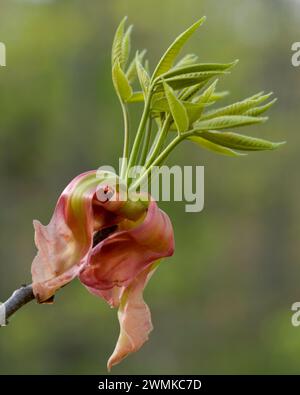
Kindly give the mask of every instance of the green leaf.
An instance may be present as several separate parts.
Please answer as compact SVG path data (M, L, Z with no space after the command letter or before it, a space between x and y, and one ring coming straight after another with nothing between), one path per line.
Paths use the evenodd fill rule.
M166 79L165 80L174 90L178 90L195 85L199 83L207 81L212 78L219 75L229 74L225 71L218 71L220 72L212 71L209 71L205 72L200 72L196 73L184 74L179 76ZM159 90L161 85L161 81L159 81L157 87L158 91Z
M201 130L205 130L224 129L242 126L265 122L269 118L263 117L259 117L261 118L256 117L244 116L233 115L231 116L223 116L207 120L201 121L195 124L195 128Z
M166 97L163 93L157 93L153 95L151 102L151 109L152 111L161 112L170 112L170 109L168 101Z
M216 86L218 82L218 79L217 79L200 95L192 100L194 101L192 102L200 104L201 103L205 104L210 102L210 99L212 95L215 91Z
M198 56L194 54L188 54L183 57L183 58L178 61L174 67L174 68L178 68L189 65L196 63Z
M245 115L254 116L258 116L262 114L267 111L267 110L273 106L273 105L277 100L277 98L274 98L272 101L262 106L256 107L249 110L245 113Z
M182 100L190 100L205 86L207 82L205 81L200 83L199 83L183 89L179 94L179 98Z
M183 102L185 108L186 108L189 120L189 125L191 125L198 120L201 116L203 112L204 106L205 108L205 103L197 103L187 102Z
M162 76L165 80L169 78L185 74L189 74L201 72L205 72L212 71L216 72L228 70L235 66L237 64L237 60L233 62L224 64L220 63L201 63L189 65L183 67L175 68L163 74Z
M136 66L138 78L142 89L144 93L144 95L146 95L150 85L150 78L146 70L140 62L138 54L136 56Z
M264 101L265 101L270 98L273 94L273 92L271 92L267 94L254 95L254 98L253 96L247 99L249 99L253 100L257 103L255 104L260 104Z
M124 17L120 23L115 33L115 34L112 46L112 56L111 54L112 60L112 67L116 63L114 62L119 61L121 67L123 64L123 60L122 53L123 45L124 29L127 18L128 17Z
M174 92L170 86L164 82L164 88L167 100L170 108L171 114L173 118L179 133L188 130L189 125L189 121L188 116L186 109L179 99L176 96Z
M137 76L136 63L136 57L134 57L129 66L126 72L126 75L129 82L132 83L134 82ZM145 49L139 53L137 50L137 52L139 59L140 62L142 63L144 57L147 51Z
M125 102L129 100L131 97L133 92L128 80L125 74L121 68L120 64L118 60L116 60L112 71L113 83L116 91L121 100Z
M163 56L160 60L153 74L153 80L162 74L166 72L172 67L175 60L182 48L186 42L191 36L202 24L206 18L205 16L191 26L185 31L175 39L175 40L167 50Z
M130 25L126 31L123 38L122 42L121 61L122 68L124 68L126 65L128 61L130 53L131 47L131 35L133 27L133 25Z
M207 113L203 115L202 120L212 119L213 118L225 115L241 115L245 114L248 110L256 106L265 100L269 98L271 94L270 94L255 98L248 98L242 101L214 110Z
M133 92L132 96L128 99L128 102L133 103L139 102L143 102L144 100L144 96L143 92L137 91L138 92Z
M229 91L222 91L220 92L214 92L211 96L209 101L214 103L215 102L220 100L229 95Z
M185 101L181 101L185 108L186 109L189 120L189 125L191 125L200 118L201 115L205 106L205 104L199 103L201 104ZM162 112L171 112L168 100L165 96L162 96L154 95L153 100L152 98L151 109L152 111L161 113Z
M264 91L261 91L255 94L248 98L251 99L256 99L260 97L264 94Z
M238 157L243 156L248 154L243 154L230 149L219 145L205 139L198 136L192 136L188 138L188 139L201 146L207 149L216 153L228 156L234 157Z
M203 138L209 141L222 146L234 149L245 151L251 151L274 150L286 142L282 142L276 143L261 139L247 136L231 132L206 131L199 134Z

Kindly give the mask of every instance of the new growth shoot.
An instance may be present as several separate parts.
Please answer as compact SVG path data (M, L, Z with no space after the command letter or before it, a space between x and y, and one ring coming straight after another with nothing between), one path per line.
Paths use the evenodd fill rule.
M151 171L154 166L160 166L178 144L185 140L189 140L201 147L217 153L233 157L243 156L247 152L254 151L273 150L285 142L274 143L260 138L251 137L231 131L232 129L265 122L268 118L262 115L275 103L276 99L270 100L272 93L265 94L261 92L240 101L223 107L215 108L214 105L229 93L217 91L218 77L226 76L238 64L237 60L227 63L198 63L198 57L194 54L188 54L177 60L184 45L192 35L204 22L206 18L202 18L177 37L163 55L152 73L150 72L149 63L145 58L146 50L137 51L129 63L131 41L132 25L125 29L126 16L121 22L115 34L112 49L112 76L114 87L121 105L124 122L124 136L123 163L120 175L122 182L131 189L139 188L142 184L151 182ZM136 133L129 128L129 105L143 101L144 107ZM132 177L131 169L142 165L142 173L136 177Z

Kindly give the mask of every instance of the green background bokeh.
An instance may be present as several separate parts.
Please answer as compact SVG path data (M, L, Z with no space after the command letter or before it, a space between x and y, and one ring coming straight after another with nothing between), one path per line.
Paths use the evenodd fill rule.
M250 135L261 136L276 141L287 140L288 144L276 152L256 153L240 159L217 156L186 142L171 155L169 164L205 165L205 209L197 214L184 213L184 203L173 202L160 204L172 219L176 241L176 251L173 257L163 262L146 289L145 298L152 311L154 330L145 346L112 370L117 374L300 373L300 329L291 325L291 305L300 299L299 229L300 211L299 157L300 134L299 129L300 69L291 65L291 44L300 40L300 2L296 0L185 0L129 0L87 0L34 1L0 0L0 40L7 46L7 67L0 67L0 247L0 299L5 300L14 288L30 280L30 265L35 253L32 218L48 223L58 196L68 182L79 173L103 165L116 165L123 145L122 116L112 86L110 72L110 49L115 28L125 14L134 25L134 49L146 47L152 68L172 39L203 14L209 19L188 44L186 50L196 52L203 62L226 62L239 58L240 62L232 74L222 80L220 87L231 91L230 101L237 100L263 90L274 91L279 100L271 111L269 123L244 130ZM18 312L7 327L0 330L0 374L106 374L106 361L113 349L119 330L116 312L99 299L89 294L77 280L58 293L54 306L40 306L32 303Z

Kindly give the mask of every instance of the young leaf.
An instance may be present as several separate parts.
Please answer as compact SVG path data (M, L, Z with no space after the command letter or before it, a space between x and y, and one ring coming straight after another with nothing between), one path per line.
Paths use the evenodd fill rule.
M120 23L115 33L115 34L112 46L112 68L117 60L118 60L120 64L121 67L123 62L122 56L123 42L124 33L124 29L127 18L128 17L124 17Z
M112 71L113 83L116 91L121 100L125 102L129 100L131 97L133 92L131 87L125 74L121 68L120 64L118 60L116 60Z
M123 69L126 65L128 61L130 53L131 47L131 35L133 27L133 25L130 25L126 31L123 38L122 44L122 48L121 63Z
M190 100L206 85L207 81L206 81L199 83L186 88L185 88L180 92L178 97L182 100Z
M168 101L165 95L161 93L157 93L153 95L151 103L151 109L152 111L161 112L170 112L170 108L168 102Z
M245 111L245 115L254 116L258 116L262 114L267 111L267 110L273 106L273 105L277 100L277 98L274 98L272 101L262 106L256 107L255 107L251 109L246 112Z
M206 105L210 104L209 98L213 93L218 80L215 80L202 94L190 102L189 101L193 96L196 93L205 85L205 83L201 83L186 89L178 95L178 97L184 105L187 110L190 123L190 125L200 118L202 114L203 110ZM168 102L165 96L161 93L155 93L152 98L151 109L158 112L166 112L170 111Z
M193 99L193 103L205 103L203 104L209 103L210 99L212 95L215 91L216 86L218 82L218 79L217 79L200 95L197 97Z
M251 99L256 99L260 97L264 94L264 91L262 91L258 92L257 94L255 94L248 98Z
M213 102L213 103L220 100L229 95L229 91L222 91L220 92L214 92L211 96L209 102Z
M136 64L136 57L134 57L134 58L131 62L126 72L126 75L129 82L132 83L134 82L137 75ZM139 61L142 63L144 57L147 51L145 49L139 53L137 52L138 53Z
M222 146L234 149L245 151L253 151L272 150L277 148L285 142L274 143L266 140L247 136L231 132L205 131L198 135L209 141Z
M166 79L165 80L174 90L178 90L195 85L199 83L207 81L215 76L227 74L229 73L225 71L208 71L206 72L202 72L186 74ZM160 89L161 82L159 81L156 89Z
M191 36L202 24L206 18L205 16L191 26L185 31L175 39L175 40L167 50L159 62L153 74L152 79L153 80L162 74L166 72L172 67L175 60L182 48L186 42Z
M207 149L216 153L228 156L234 157L238 157L243 156L248 154L243 154L230 149L219 145L200 137L201 136L192 136L188 138L188 139L201 146Z
M189 125L191 125L200 118L201 115L205 106L205 104L200 103L194 103L187 101L181 101L185 108L186 109L189 120ZM156 94L153 98L151 103L151 107L152 111L161 113L164 112L171 112L170 108L169 103L165 96L158 96L158 94Z
M140 62L138 54L136 56L136 66L138 78L142 89L145 97L149 88L150 82L150 78L146 70Z
M184 106L181 102L176 96L174 92L170 86L164 82L164 88L167 100L170 108L171 114L173 118L179 133L188 130L189 125L189 121L187 112Z
M189 65L196 63L198 56L194 54L187 54L175 64L174 68L178 68Z
M142 102L144 101L144 96L143 92L137 91L138 92L133 92L132 95L127 101L131 103Z
M256 106L262 102L270 97L270 94L263 96L254 99L249 98L242 101L238 102L235 103L222 108L211 111L203 115L202 120L212 119L213 118L225 115L241 115L245 114L248 110Z
M197 103L187 102L183 102L184 105L187 111L188 116L189 120L189 125L191 125L197 121L201 116L203 112L204 106L205 108L205 103Z
M235 66L237 63L237 61L233 61L235 62L223 64L221 63L201 63L189 65L182 67L178 68L174 68L171 70L167 72L162 75L164 79L167 79L173 77L179 76L185 74L189 74L201 72L207 72L209 71L216 72L228 70Z
M231 116L223 116L211 119L212 120L206 120L195 123L195 128L201 130L207 130L224 129L242 126L265 122L269 118L263 117L259 117L261 118L256 117L244 116L233 115Z

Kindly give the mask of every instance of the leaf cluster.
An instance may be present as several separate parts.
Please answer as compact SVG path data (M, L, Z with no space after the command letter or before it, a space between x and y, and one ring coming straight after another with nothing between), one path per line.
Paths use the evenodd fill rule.
M126 18L123 19L116 32L112 49L112 73L114 86L118 96L123 103L144 102L144 110L131 157L131 165L136 164L138 156L137 151L144 139L144 153L140 157L147 158L146 166L151 166L157 156L165 152L169 132L176 131L178 140L188 140L202 147L223 155L236 156L244 155L248 151L255 151L272 150L284 143L275 143L264 139L251 137L231 131L233 129L263 123L268 119L264 114L277 100L271 98L272 93L265 94L261 92L244 99L222 107L217 106L218 102L228 95L227 91L217 91L218 79L229 74L237 64L237 60L226 63L200 63L196 54L186 54L181 59L177 59L184 45L191 36L205 21L203 17L178 36L164 53L151 74L149 67L149 63L145 58L146 51L137 51L131 62L128 62L130 54L132 25L125 29ZM155 134L148 126L152 125L156 126ZM137 81L139 88L134 88Z

